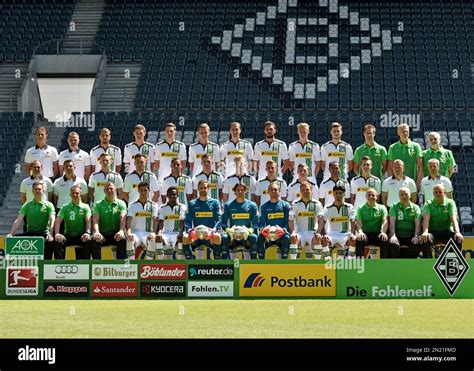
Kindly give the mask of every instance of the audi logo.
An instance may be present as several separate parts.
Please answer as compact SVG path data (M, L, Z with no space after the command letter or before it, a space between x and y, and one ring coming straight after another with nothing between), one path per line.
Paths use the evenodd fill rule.
M78 266L76 265L57 265L55 269L55 272L58 274L74 274L78 272Z

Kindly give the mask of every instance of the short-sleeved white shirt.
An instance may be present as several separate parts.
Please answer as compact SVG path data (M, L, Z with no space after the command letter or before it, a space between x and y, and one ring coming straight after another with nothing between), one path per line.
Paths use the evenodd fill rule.
M32 185L36 182L42 182L46 185L46 189L42 196L44 200L48 201L48 194L53 192L54 188L53 183L50 178L43 176L38 178L34 178L31 176L24 179L23 180L20 185L20 193L26 195L26 203L34 199L34 196L32 190Z
M355 216L354 207L349 203L343 203L340 208L336 207L333 203L328 206L324 207L323 213L325 222L326 222L325 226L326 234L333 232L344 233L351 233L351 221L355 220Z
M129 203L130 204L138 200L139 196L138 188L138 184L143 181L148 182L150 187L149 194L149 198L152 199L154 192L159 192L159 185L156 177L152 172L146 171L140 175L135 171L133 171L125 176L124 183L124 187L123 192L128 193Z
M298 176L298 166L301 164L306 164L308 167L308 177L312 177L315 175L314 172L315 166L317 161L321 161L321 153L319 145L313 141L309 141L303 145L300 141L296 141L291 143L288 150L289 160L294 163L293 175L296 179Z
M228 202L233 201L236 197L233 188L236 184L245 184L247 187L247 191L245 195L245 199L252 201L252 195L255 194L256 186L256 182L255 177L250 175L246 174L240 177L234 174L228 177L224 180L223 193L228 195Z
M55 147L49 146L51 145L47 145L41 149L36 146L34 146L28 149L25 155L25 163L30 165L33 161L38 160L42 163L42 175L50 178L54 176L53 163L58 161L58 153Z
M420 192L424 198L424 203L430 201L434 198L433 193L433 186L440 184L444 185L446 193L453 192L452 184L449 178L441 175L436 178L424 177L421 182Z
M147 201L144 205L141 201L137 201L130 204L128 208L127 217L131 217L131 225L130 225L132 232L153 232L153 218L158 218L158 205L152 201Z
M254 160L259 163L258 180L266 178L266 163L271 160L275 161L277 164L277 177L282 177L281 171L282 167L282 161L289 160L287 147L286 143L280 140L276 139L271 143L265 140L260 141L255 144L254 151Z
M213 171L207 176L203 171L192 178L193 186L193 190L198 191L198 185L199 181L203 180L207 180L209 183L208 198L213 198L218 200L220 199L219 194L219 190L222 190L224 182L223 176L219 173Z
M348 182L341 178L336 182L330 178L325 180L320 184L319 191L319 199L324 199L324 205L326 206L331 204L334 202L333 189L336 185L345 187L345 199L350 199L350 186Z
M351 194L355 194L354 207L356 209L365 204L367 200L366 199L366 193L369 188L374 188L378 195L382 194L381 193L381 180L377 177L372 175L366 179L362 176L358 176L354 177L351 181Z
M129 173L133 172L136 168L134 162L134 156L140 153L147 156L147 160L145 169L150 172L151 165L154 161L155 147L152 143L145 142L140 146L133 142L126 145L124 149L124 157L123 162L126 168L128 164L128 171L125 167L126 172Z
M163 179L160 185L161 191L161 196L167 196L167 192L170 187L176 187L178 190L178 202L183 204L187 206L188 202L187 199L187 195L193 195L193 186L191 178L185 175L181 175L175 178L174 176L170 175Z
M387 202L387 206L390 207L394 204L400 201L399 196L399 192L400 188L404 187L408 187L411 193L416 193L417 191L416 183L410 177L406 176L399 180L400 181L396 180L394 176L393 176L384 180L382 184L382 192L388 193Z
M260 198L260 205L262 205L266 202L270 200L270 197L268 191L268 187L271 183L277 181L280 185L280 198L284 200L287 196L287 186L285 181L281 178L276 178L275 180L271 181L267 178L263 178L265 179L258 180L256 184L255 196L261 197Z
M323 179L327 179L331 176L329 170L329 164L336 161L339 162L341 171L340 177L347 181L348 175L348 162L353 160L353 150L350 144L346 143L348 142L340 141L336 146L332 141L328 141L321 146L321 160L325 162L325 165Z
M88 188L87 184L84 179L80 178L76 176L69 180L66 179L66 175L55 180L54 185L54 194L57 198L57 203L56 208L59 209L64 205L71 202L70 190L73 185L79 184L81 188L81 195L88 195Z
M96 145L90 152L90 158L93 172L100 171L101 169L101 165L99 161L100 154L106 153L111 156L110 171L115 171L117 166L122 166L122 153L120 148L116 146L112 145L106 148L105 148L100 145Z
M180 232L179 225L179 221L184 220L186 214L187 208L185 204L177 203L173 208L168 203L162 205L159 209L159 220L163 220L163 233L170 232Z
M317 231L318 227L318 217L323 216L323 208L322 204L318 201L314 199L311 200L307 203L300 199L296 199L298 200L293 201L289 216L294 220L295 230L296 232L307 231Z
M58 161L59 165L63 167L65 160L72 160L75 165L75 174L79 177L85 179L85 170L86 166L91 166L90 155L86 152L80 149L77 151L72 151L69 149L63 151L59 154Z
M89 179L89 188L94 188L94 204L101 200L105 198L104 186L108 182L114 183L117 189L123 188L124 184L123 185L123 180L120 174L112 171L106 174L101 170L96 172L92 173Z
M170 144L164 140L162 140L156 144L155 148L154 161L160 161L160 166L158 172L158 180L160 184L164 178L171 174L171 162L175 157L182 161L186 161L187 157L186 152L186 145L179 141L175 141Z
M301 198L300 190L301 182L297 179L291 183L289 184L287 192L288 196L287 195L287 200L288 202L292 202L300 198ZM313 198L317 198L319 194L319 190L315 180L312 178L307 180L311 184L312 188L312 192Z
M216 143L212 142L208 142L208 144L204 145L198 142L192 144L189 148L189 163L193 163L193 170L191 176L192 177L202 172L203 168L202 167L201 159L204 154L209 154L212 160L211 163L211 168L213 171L217 171L216 167L216 163L220 161L220 151L219 147Z
M225 163L225 177L228 177L236 173L234 158L237 156L243 156L248 164L250 164L252 160L254 155L253 150L251 145L248 141L240 139L236 144L231 140L224 143L221 147L221 152L220 157Z

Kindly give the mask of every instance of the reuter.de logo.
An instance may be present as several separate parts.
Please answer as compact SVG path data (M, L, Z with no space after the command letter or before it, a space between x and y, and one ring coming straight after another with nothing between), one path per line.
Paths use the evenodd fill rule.
M7 276L6 295L14 296L15 295L38 295L38 267L22 268L17 268L9 267L7 270Z
M143 280L186 280L186 264L143 264L140 268L140 278Z
M234 266L221 264L209 265L201 264L203 265L188 265L188 280L233 280L234 276Z
M138 264L123 265L125 264L94 264L92 267L92 279L109 280L136 280L138 277Z
M450 239L435 264L434 269L451 296L453 296L463 280L470 268L469 264L457 247L454 241Z

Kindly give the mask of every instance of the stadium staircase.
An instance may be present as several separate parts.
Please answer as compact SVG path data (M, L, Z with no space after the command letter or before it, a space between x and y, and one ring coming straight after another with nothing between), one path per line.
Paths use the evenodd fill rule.
M25 144L21 149L21 157L19 157L15 167L15 171L12 175L11 180L4 194L3 206L0 210L0 236L9 233L11 227L16 217L21 206L20 196L19 191L21 182L26 176L24 170L24 158L27 149L35 145L36 140L35 133L37 127L44 126L48 129L48 145L58 148L60 148L62 139L65 133L66 129L56 127L54 122L36 120L29 131L28 139Z
M10 63L6 64L0 64L0 112L7 112L16 111L17 109L18 94L20 90L22 82L27 70L27 64L23 63Z
M104 7L104 2L99 0L79 0L75 5L71 20L75 25L75 30L71 30L71 23L69 26L61 47L61 54L90 54L93 49L95 37L99 27Z
M107 66L105 81L100 96L98 107L98 111L112 111L116 112L121 111L132 111L134 108L135 93L138 81L140 75L141 65L137 63L123 63L119 64L109 63Z

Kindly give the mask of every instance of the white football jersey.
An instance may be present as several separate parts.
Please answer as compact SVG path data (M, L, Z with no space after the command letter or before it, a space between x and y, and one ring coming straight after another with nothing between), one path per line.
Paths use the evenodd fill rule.
M244 140L240 140L236 143L230 140L221 145L221 152L220 157L225 163L225 177L228 177L236 173L234 158L237 156L243 156L245 159L247 164L250 164L252 160L254 155L252 147L250 142Z
M213 171L217 171L215 164L220 161L220 150L218 145L213 142L209 142L208 144L204 145L198 142L192 144L189 148L189 163L193 163L193 171L191 175L193 177L198 174L202 172L202 165L201 160L202 156L206 153L210 155L212 159L211 168Z
M170 144L163 140L156 144L155 148L154 161L160 161L160 166L158 172L158 180L160 184L164 178L171 174L171 162L175 157L182 161L186 161L187 158L186 153L186 148L185 144L179 141L175 141Z
M138 188L138 184L143 181L149 183L150 187L149 198L152 199L154 192L159 191L159 185L155 175L151 172L147 171L140 175L135 171L131 173L127 174L124 180L124 187L123 192L128 193L129 201L128 199L129 204L134 202L138 200L139 196Z
M266 162L272 160L277 163L277 177L282 177L281 171L282 165L282 161L288 160L288 152L286 143L280 140L276 139L271 143L265 140L260 141L255 144L254 153L254 157L253 159L259 163L258 180L266 178Z
M128 210L127 217L131 217L131 228L132 232L153 232L153 219L158 217L158 205L152 201L147 201L144 205L141 201L137 201L129 204Z
M159 220L163 220L163 233L170 232L180 232L180 221L185 219L186 212L187 208L184 204L178 203L172 208L168 203L162 205L159 209Z
M110 167L110 171L115 171L117 166L122 166L122 155L121 150L118 146L110 145L109 147L105 148L97 144L90 152L90 157L92 168L92 172L101 171L101 166L99 160L100 154L106 153L110 155L111 157Z
M145 170L150 171L151 165L154 161L155 146L152 143L146 142L139 147L135 142L133 142L126 145L124 151L124 157L123 161L125 166L126 173L130 173L135 170L134 157L136 154L140 153L147 156L147 160Z
M323 216L323 207L319 201L313 199L307 203L306 203L300 199L292 202L292 208L290 211L289 217L294 220L294 223L296 232L307 231L317 231L318 227L318 217Z
M291 143L288 150L289 160L294 162L294 166L293 173L294 178L298 178L298 166L301 164L306 164L309 169L308 173L308 177L312 177L315 176L314 171L317 161L321 161L321 153L319 145L313 141L309 141L303 145L300 141L296 141Z
M382 194L381 193L381 184L382 186L381 180L377 177L372 175L366 179L361 176L354 177L351 181L351 194L355 194L354 208L356 209L360 206L366 203L366 193L369 188L374 188L378 195Z
M224 182L222 174L213 171L208 175L202 172L198 174L192 178L193 186L193 190L198 191L198 185L199 181L203 180L207 180L209 183L208 197L220 200L219 194L219 190L222 190Z
M228 202L233 201L236 197L233 188L236 184L245 184L247 187L247 191L245 195L245 199L252 201L252 195L255 194L256 186L256 182L255 177L250 175L246 174L240 177L234 174L224 180L223 193L227 194L229 198L228 197Z
M94 189L94 204L101 200L105 198L104 186L108 182L114 183L117 189L123 188L123 180L120 174L116 173L117 172L111 171L106 174L101 170L96 172L92 173L89 179L89 187Z
M336 207L333 202L331 205L324 207L323 213L325 222L326 222L325 227L326 233L335 232L343 233L347 233L351 232L351 221L354 221L355 217L354 208L351 204L347 203L343 203L340 208Z
M53 171L53 164L58 161L58 153L55 147L47 145L41 149L35 145L27 150L25 156L25 164L31 164L35 160L41 161L42 167L42 175L46 177L52 178L54 176Z
M270 197L268 193L268 187L272 181L271 181L267 178L265 178L258 181L257 181L256 185L255 196L261 197L260 198L260 205L262 205L266 202L270 200ZM283 179L279 178L273 181L279 182L280 186L280 198L285 199L287 196L287 187L286 183Z
M287 195L288 194L287 200L288 202L292 202L300 198L301 198L300 189L301 185L300 181L297 179L291 183L288 187ZM314 178L308 180L312 187L312 197L316 199L317 199L319 194L319 190L315 180L314 181Z
M193 191L193 186L191 178L185 175L181 175L176 178L170 175L163 179L160 185L161 191L161 196L167 196L167 192L170 187L176 187L178 190L178 202L186 205L188 204L187 195L192 195Z
M332 192L334 186L338 185L344 187L346 191L345 194L345 199L350 199L350 186L348 182L340 178L337 182L336 182L330 178L321 183L319 189L319 199L324 199L324 205L326 206L331 204L335 201Z
M336 145L331 140L321 146L321 160L325 161L325 165L323 179L327 179L331 176L329 170L329 164L332 162L339 162L340 166L340 177L347 181L348 173L348 162L353 160L353 150L350 144L343 141L341 141Z

